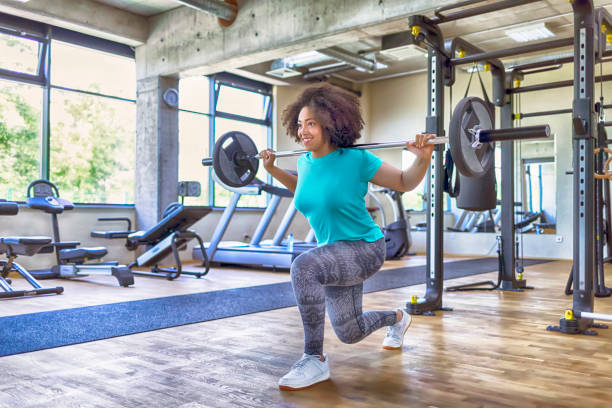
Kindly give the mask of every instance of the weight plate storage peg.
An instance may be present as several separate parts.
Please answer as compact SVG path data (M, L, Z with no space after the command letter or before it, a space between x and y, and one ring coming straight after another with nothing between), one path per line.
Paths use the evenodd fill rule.
M250 184L256 176L259 166L259 161L256 157L258 153L256 145L250 137L244 133L239 131L231 131L222 135L215 144L213 158L213 166L215 173L220 180L225 184L232 187L241 187Z
M487 103L478 97L468 97L460 100L454 110L449 126L449 142L452 158L460 173L468 177L482 177L494 163L495 147L494 143L483 142L477 139L480 132L494 129L493 116Z

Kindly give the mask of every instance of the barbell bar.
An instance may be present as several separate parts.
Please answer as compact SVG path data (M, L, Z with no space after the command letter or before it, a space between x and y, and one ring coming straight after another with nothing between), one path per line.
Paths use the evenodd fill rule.
M405 142L384 142L380 143L358 144L349 147L353 148L367 150L405 147ZM309 151L307 150L295 150L291 151L284 151L274 152L275 158L284 157L299 156ZM443 144L448 143L448 137L436 137L428 140L428 144ZM238 159L263 159L258 152L257 154L253 154L235 157ZM202 165L206 166L210 166L214 165L213 158L202 158Z
M449 144L454 163L461 174L468 177L481 177L494 165L494 142L521 139L548 138L550 134L549 125L544 125L504 129L493 129L493 117L490 106L478 97L470 97L461 99L455 108L449 127L449 137L438 136L429 140L430 144ZM212 157L202 159L203 166L213 166L216 176L225 184L232 187L240 187L250 184L256 175L261 157L253 140L243 132L231 131L221 136L215 144ZM373 143L353 145L351 148L370 150L393 148L405 148L406 141L392 141L394 142ZM307 150L274 152L276 157L298 156L304 154Z
M469 130L474 133L474 148L479 148L478 144L509 140L548 137L550 132L548 125L541 125L519 128L499 129L495 130L471 129ZM404 148L406 143L415 141L417 139L409 139L405 141L373 143L357 144L349 147L352 148L367 150L371 150L393 148ZM309 150L297 150L273 152L276 158L283 157L300 156ZM449 143L449 137L443 137L439 136L428 140L427 143L436 145ZM259 159L263 159L258 152L257 154L247 154L239 155L235 158L241 160ZM202 166L214 166L214 157L202 159ZM526 136L517 137L517 131Z

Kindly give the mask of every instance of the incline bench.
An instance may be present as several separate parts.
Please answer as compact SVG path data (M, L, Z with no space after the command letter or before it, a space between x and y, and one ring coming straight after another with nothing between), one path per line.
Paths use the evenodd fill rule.
M130 231L131 221L127 218L99 218L98 221L127 221L128 230L122 231L91 231L91 237L111 239L126 239L126 247L130 250L135 250L140 246L146 246L147 250L127 267L137 267L152 266L151 272L132 271L133 273L157 276L164 276L170 280L176 279L182 273L196 276L198 278L207 274L209 269L209 263L201 236L188 228L211 212L212 208L208 206L185 206L179 203L172 203L164 210L163 217L157 224L145 231ZM179 252L192 238L198 241L203 258L204 272L183 271L182 264L180 259ZM176 266L165 268L159 267L157 263L172 253Z

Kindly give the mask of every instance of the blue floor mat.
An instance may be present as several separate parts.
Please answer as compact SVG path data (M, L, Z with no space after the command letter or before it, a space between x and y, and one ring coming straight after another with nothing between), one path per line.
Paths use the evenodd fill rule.
M290 282L279 283L248 287L124 302L4 317L0 317L0 356L4 356L143 332L194 323L294 306L296 305ZM364 283L364 292L366 293L425 283L425 266L421 265L380 271ZM496 271L498 266L497 258L481 258L444 263L444 279L448 279ZM546 262L539 260L525 260L525 266Z

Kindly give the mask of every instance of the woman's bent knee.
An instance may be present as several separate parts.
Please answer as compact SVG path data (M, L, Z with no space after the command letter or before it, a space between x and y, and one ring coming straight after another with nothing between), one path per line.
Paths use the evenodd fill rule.
M347 321L341 324L337 322L331 321L334 331L337 337L342 343L349 344L353 344L359 341L364 338L364 333L362 329L356 319L351 321Z
M356 343L362 339L363 338L363 334L360 329L356 333L355 331L347 332L343 332L345 331L340 332L336 331L336 334L339 340L343 343L348 344L352 344Z

